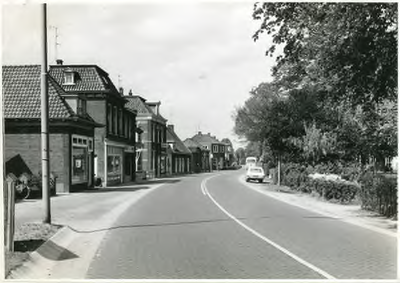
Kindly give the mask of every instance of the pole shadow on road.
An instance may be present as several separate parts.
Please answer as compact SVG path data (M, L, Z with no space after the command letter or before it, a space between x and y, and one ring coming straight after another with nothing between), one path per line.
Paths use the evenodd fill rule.
M100 193L119 192L134 192L140 190L150 189L152 187L148 186L141 186L131 187L125 186L127 187L106 187L94 190L87 190L80 192L83 193L93 193L95 194Z
M53 242L54 241L49 240L46 244L41 246L37 249L37 253L38 253L42 256L50 260L57 261L61 261L75 258L79 257L74 253L65 248L62 247Z

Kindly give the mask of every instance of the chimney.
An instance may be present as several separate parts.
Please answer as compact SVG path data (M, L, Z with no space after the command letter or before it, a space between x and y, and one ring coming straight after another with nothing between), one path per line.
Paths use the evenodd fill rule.
M200 131L198 131L198 135L202 135L202 132Z
M119 88L119 92L122 96L124 92L124 91L123 87L121 87Z
M133 94L131 88L129 91L129 96L132 96Z
M210 132L209 134L208 132L208 136L211 136Z
M159 101L156 105L156 112L158 116L160 113L159 109L160 107L161 102Z
M169 125L167 126L170 131L174 132L174 125Z
M57 65L63 65L63 60L61 59L57 59L56 62Z

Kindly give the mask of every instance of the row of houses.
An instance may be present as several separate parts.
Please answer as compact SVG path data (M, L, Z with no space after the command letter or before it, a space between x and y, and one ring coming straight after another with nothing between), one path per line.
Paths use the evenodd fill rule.
M57 60L57 64L49 66L48 80L49 108L50 169L53 175L57 177L56 192L66 193L100 185L107 186L130 182L140 179L146 179L180 174L206 172L225 168L233 162L233 148L230 142L218 141L215 136L199 133L183 141L177 135L173 125L167 124L167 119L162 116L160 111L161 101L152 102L129 91L126 95L122 88L117 89L106 71L96 65L64 65L62 60ZM6 161L18 156L33 173L40 174L41 162L41 103L40 88L41 67L37 65L21 65L17 66L3 66L2 74L3 82L4 135L5 149L4 157Z

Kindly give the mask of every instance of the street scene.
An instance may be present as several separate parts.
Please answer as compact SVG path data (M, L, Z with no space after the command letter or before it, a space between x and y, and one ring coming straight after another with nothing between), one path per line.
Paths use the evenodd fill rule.
M21 280L68 279L236 279L320 281L369 279L394 281L398 279L397 182L398 158L397 43L397 3L289 3L211 2L195 1L187 3L68 4L3 4L3 57L2 68L4 253L5 259L4 278Z

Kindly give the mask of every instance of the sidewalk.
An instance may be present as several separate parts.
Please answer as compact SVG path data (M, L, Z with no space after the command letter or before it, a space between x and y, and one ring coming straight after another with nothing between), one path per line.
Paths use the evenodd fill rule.
M288 187L273 185L270 179L266 179L263 184L249 183L245 182L243 176L239 176L239 182L260 193L295 206L297 206L329 217L336 218L349 223L384 234L394 237L398 236L396 220L386 218L376 213L368 211L362 210L359 204L345 204L333 203L314 197L309 194L295 192Z
M132 183L111 187L101 188L51 197L52 224L64 226L49 240L29 255L29 259L22 266L11 272L9 279L83 279L91 261L94 256L101 241L118 217L130 206L144 196L165 184L179 181L179 178L155 179L138 183ZM16 203L16 230L25 223L40 223L42 219L42 202L39 198Z

